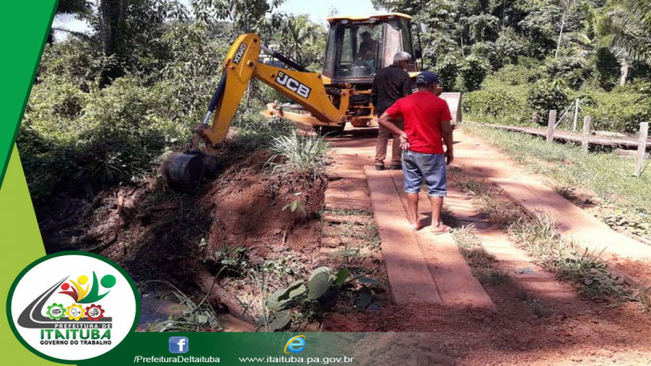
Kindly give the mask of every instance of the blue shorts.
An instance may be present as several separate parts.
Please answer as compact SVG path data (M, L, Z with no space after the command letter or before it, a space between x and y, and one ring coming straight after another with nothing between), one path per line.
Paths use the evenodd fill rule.
M419 193L424 178L427 187L429 196L443 197L447 194L446 181L446 163L444 154L426 154L405 150L402 155L402 165L404 176L404 189L406 193Z

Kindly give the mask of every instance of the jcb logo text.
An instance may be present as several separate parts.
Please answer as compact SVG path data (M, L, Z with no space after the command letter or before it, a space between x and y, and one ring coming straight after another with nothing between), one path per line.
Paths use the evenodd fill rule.
M311 92L311 88L310 88L288 75L283 72L279 72L275 80L278 84L282 85L288 89L294 92L298 95L304 98L308 99Z

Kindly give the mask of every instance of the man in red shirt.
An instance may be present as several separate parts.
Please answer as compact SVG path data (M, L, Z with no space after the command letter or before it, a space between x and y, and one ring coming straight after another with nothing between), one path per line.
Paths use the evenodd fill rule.
M400 99L382 114L378 123L400 137L401 147L403 149L402 164L404 175L404 184L408 202L408 219L412 229L418 230L420 226L418 215L418 197L422 182L425 179L432 208L432 233L439 234L447 232L451 229L441 222L440 215L444 197L447 193L446 184L446 165L453 162L453 136L451 124L451 116L447 103L437 95L442 91L438 86L439 82L437 75L429 71L424 71L415 78L419 91L413 94ZM404 122L404 131L397 127L395 122L398 117L402 117ZM446 143L444 151L442 142Z

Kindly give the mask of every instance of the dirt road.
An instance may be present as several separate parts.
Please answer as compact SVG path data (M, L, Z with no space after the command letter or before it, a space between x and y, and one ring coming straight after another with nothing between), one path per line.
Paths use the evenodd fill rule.
M553 274L544 271L528 255L513 244L507 235L479 213L473 200L455 187L457 182L449 182L450 194L446 200L447 210L459 224L476 226L474 234L491 260L490 273L504 273L505 277L485 276L472 264L473 274L481 277L477 282L495 307L490 307L436 300L431 291L442 294L441 290L464 292L473 284L451 284L455 276L443 276L441 268L463 274L469 264L455 262L461 255L449 255L449 235L435 237L409 231L400 197L399 176L395 177L389 172L360 171L360 160L372 164L374 140L373 136L357 136L353 139L347 137L331 140L336 147L333 154L338 170L358 179L364 174L369 182L369 195L382 240L382 265L386 265L394 301L378 311L362 313L331 314L324 325L327 331L425 332L407 337L388 333L385 347L373 346L376 357L393 352L401 352L405 355L397 364L422 365L445 364L494 365L606 364L651 365L651 316L640 311L638 304L630 302L614 305L584 300L571 285L556 280ZM458 158L456 177L488 180L502 168L513 171L517 168L505 159L489 159L498 153L479 139L457 132L455 148ZM408 276L391 270L396 263L403 264L408 255L412 274ZM428 268L435 287L422 285L423 268ZM491 163L478 170L470 164L476 155ZM427 219L429 207L421 204L422 219ZM336 194L337 186L329 186L326 194ZM420 301L401 301L403 296L422 299ZM362 347L357 351L362 356L371 349ZM403 252L391 252L393 246L401 247ZM568 201L558 207L574 207ZM536 184L542 184L533 177L527 178ZM496 167L504 161L507 167Z

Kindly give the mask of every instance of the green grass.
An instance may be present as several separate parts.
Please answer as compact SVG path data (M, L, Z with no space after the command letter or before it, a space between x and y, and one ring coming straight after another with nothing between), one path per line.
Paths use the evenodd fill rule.
M517 206L511 202L507 203L501 202L494 198L494 187L484 182L480 182L459 176L453 171L450 175L451 179L457 187L468 195L474 197L477 201L479 212L487 217L489 221L501 228L505 228L520 218L522 214Z
M505 284L511 281L509 274L499 269L496 265L497 261L495 257L486 251L482 245L480 240L473 234L474 226L463 226L452 231L452 235L466 261L471 268L473 274L482 284L495 286Z
M580 293L587 298L595 300L605 300L613 302L628 300L633 300L630 286L626 286L623 278L609 270L605 261L599 257L599 253L590 253L585 250L580 250L574 243L563 240L556 228L555 220L550 215L539 213L531 218L523 218L509 227L509 236L536 259L546 269L556 274L559 279L571 282L578 286Z
M619 302L629 300L636 300L641 304L643 309L648 309L647 303L651 303L643 290L633 297L632 289L624 284L624 279L609 270L605 261L599 257L599 253L590 253L563 239L557 230L555 219L543 211L531 216L525 215L518 206L504 210L511 212L509 220L489 215L488 220L504 225L513 241L528 252L541 266L553 273L560 279L575 283L582 295L589 299ZM509 280L507 275L497 269L493 264L495 260L490 254L485 252L478 238L474 236L472 227L462 227L453 231L453 236L466 260L481 283L487 285L504 283ZM495 194L486 183L466 179L458 186L466 192L474 194L483 211L486 207L503 207L494 196ZM544 308L538 301L523 301L532 307L532 311L538 316L542 316Z
M516 161L530 171L544 176L551 180L552 185L587 189L595 193L607 203L626 208L633 209L637 215L644 217L651 212L651 169L646 169L639 178L633 177L634 167L634 161L617 157L610 153L596 153L584 154L578 146L567 144L548 144L539 138L520 133L501 131L473 123L464 123L464 131L480 136L499 148Z

